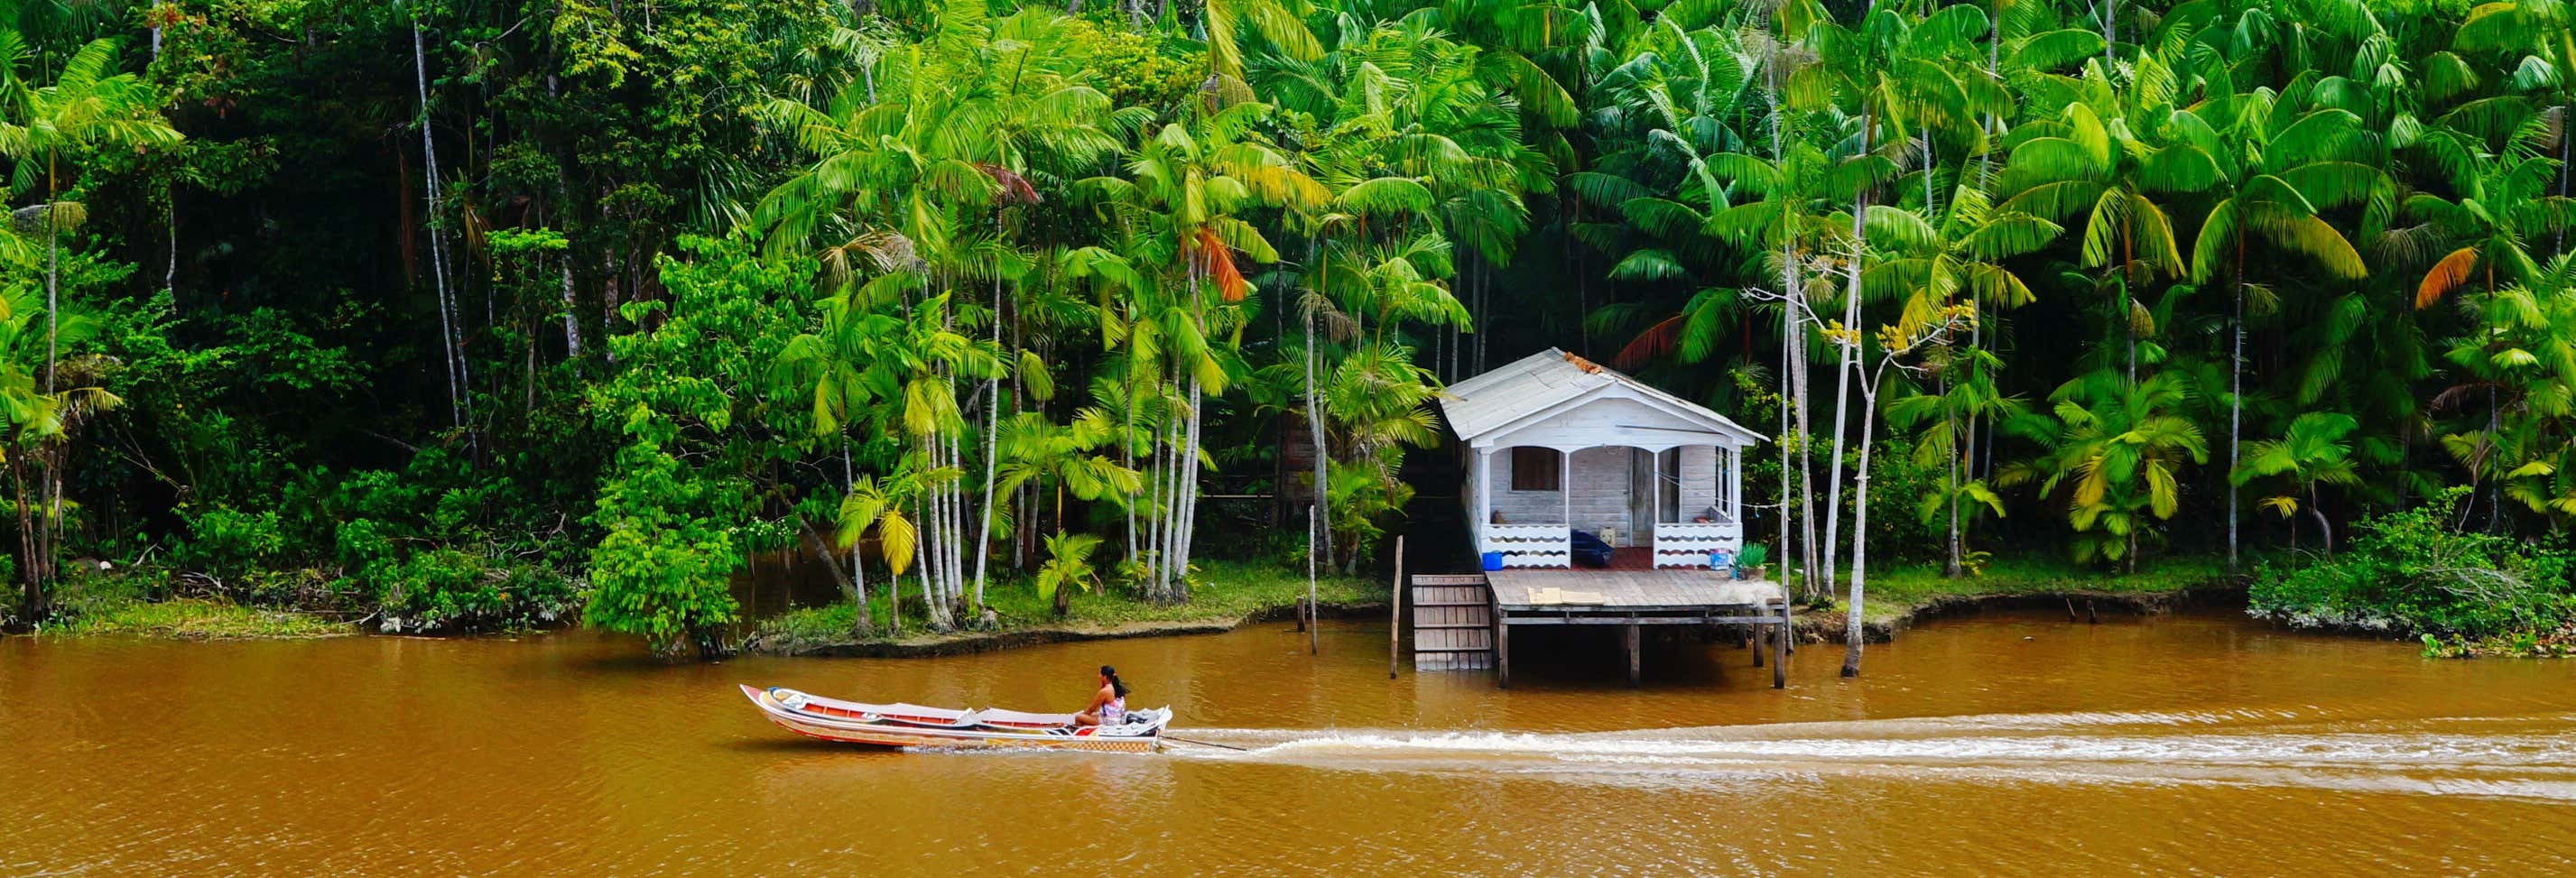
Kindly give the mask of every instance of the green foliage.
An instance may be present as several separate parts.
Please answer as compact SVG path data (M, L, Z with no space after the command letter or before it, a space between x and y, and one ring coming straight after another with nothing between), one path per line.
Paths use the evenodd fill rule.
M2352 547L2331 561L2258 570L2249 594L2254 613L2298 625L2422 635L2448 641L2551 633L2576 620L2576 553L2555 541L2538 543L2460 529L2456 525L2468 489L2455 488L2419 506L2358 521Z
M1069 606L1070 595L1075 590L1092 591L1097 584L1097 577L1093 571L1091 556L1101 543L1099 536L1084 534L1068 534L1059 532L1046 539L1047 557L1035 575L1034 583L1039 599L1052 603L1057 615L1062 615Z
M2563 163L2576 60L2564 3L2124 3L2117 32L2070 4L1396 4L1180 3L1154 21L1115 5L714 0L518 3L195 0L32 6L0 67L0 149L19 220L0 236L0 381L23 586L74 555L167 558L186 592L241 605L312 607L442 632L545 623L588 595L588 618L667 648L716 645L725 581L749 554L840 536L853 623L950 623L973 602L1025 610L1045 533L1111 548L1089 562L1169 603L1224 578L1227 553L1297 570L1313 552L1290 526L1199 495L1322 494L1334 567L1368 561L1442 439L1439 386L1552 344L1598 358L1757 427L1801 457L1748 456L1745 498L1827 496L1828 455L1872 448L1867 541L1879 557L1945 557L1955 510L1965 568L2012 539L1989 579L2035 550L2131 569L2215 549L2243 516L2254 540L2305 539L2465 483L2459 522L2499 540L2558 533L2576 518L2576 212ZM1956 318L1964 328L1886 370L1888 435L1834 437L1838 354L1875 364L1904 331ZM1281 421L1311 418L1329 475L1284 465ZM1071 593L1072 617L1127 595Z
M281 559L287 545L287 537L281 526L278 511L274 509L246 512L223 506L201 509L182 508L176 511L188 528L188 538L173 550L174 558L182 565L223 577L236 577L246 573L269 568Z
M744 552L735 535L709 514L711 509L742 501L741 485L683 475L679 462L650 441L636 441L618 455L618 475L605 484L593 521L605 534L590 553L585 623L596 627L644 636L657 652L672 653L691 646L713 654L716 627L735 621L737 607L727 588L730 576L744 564ZM639 410L637 420L652 418Z

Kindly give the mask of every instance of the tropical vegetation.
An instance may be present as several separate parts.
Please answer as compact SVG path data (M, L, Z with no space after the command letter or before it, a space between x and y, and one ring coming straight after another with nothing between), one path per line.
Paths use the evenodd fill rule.
M1915 0L1195 0L1098 4L977 0L401 0L14 0L0 5L0 146L14 212L0 245L0 392L20 625L67 618L49 599L75 557L169 565L158 594L346 611L395 630L476 630L576 617L669 650L723 651L744 613L731 589L756 556L793 556L830 569L851 638L985 625L998 605L1054 616L1077 594L1185 606L1232 564L1353 572L1387 562L1389 535L1437 505L1440 386L1553 344L1632 372L1780 438L1748 475L1754 520L1802 600L1859 611L1887 558L1971 577L1999 555L2050 557L2125 577L2163 565L2333 572L2407 526L2555 548L2576 518L2576 7L2563 0ZM2530 583L2558 567L2463 554ZM2509 623L2547 629L2566 605L2538 602ZM2385 616L2434 633L2474 631L2411 612ZM2466 619L2492 594L2450 589Z

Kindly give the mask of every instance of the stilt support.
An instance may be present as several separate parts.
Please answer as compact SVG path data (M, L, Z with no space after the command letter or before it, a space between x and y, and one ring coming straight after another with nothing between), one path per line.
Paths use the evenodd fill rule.
M1641 684L1641 628L1639 624L1632 623L1625 626L1624 633L1628 659L1628 682L1633 688Z
M1790 603L1784 600L1779 603L1780 619L1778 630L1774 635L1773 680L1775 689L1785 689L1785 664L1787 657L1789 644L1794 635L1793 618Z

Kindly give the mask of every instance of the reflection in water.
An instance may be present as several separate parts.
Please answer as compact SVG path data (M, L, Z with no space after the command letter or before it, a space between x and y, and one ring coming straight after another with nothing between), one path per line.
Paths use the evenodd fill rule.
M1478 674L1384 676L1383 627L1330 627L1319 658L1282 625L1206 637L1074 644L937 661L747 659L714 665L640 661L632 643L580 633L488 640L353 638L307 643L189 644L117 640L0 642L0 874L714 874L1145 871L1179 874L1666 874L1723 872L2302 873L2401 870L2545 873L2576 867L2576 667L2547 662L2421 660L2404 644L2284 635L2225 615L2068 626L2059 618L1996 616L1930 624L1873 653L1868 677L1839 681L1830 649L1793 658L1791 689L1776 693L1739 648L1671 642L1648 656L1649 685L1633 691L1607 643L1531 638L1508 692ZM1102 662L1122 667L1141 705L1177 707L1183 735L1251 750L1173 745L1162 755L878 752L805 742L765 723L729 687L739 681L918 703L1070 709Z

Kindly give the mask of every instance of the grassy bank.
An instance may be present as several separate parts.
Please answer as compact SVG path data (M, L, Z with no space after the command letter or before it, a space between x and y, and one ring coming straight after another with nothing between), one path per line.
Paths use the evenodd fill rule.
M1137 599L1130 589L1116 586L1072 596L1067 614L1058 618L1028 580L995 581L987 586L986 600L997 616L995 626L937 634L927 633L915 604L906 603L904 636L890 639L881 633L887 605L881 597L872 602L871 612L881 631L865 639L852 636L853 607L847 602L797 609L756 624L745 648L769 654L805 654L830 651L837 647L894 646L922 649L987 640L1000 644L1039 641L1033 635L1060 635L1062 639L1125 634L1214 630L1231 627L1250 617L1291 608L1308 594L1304 573L1267 564L1215 561L1201 564L1188 603L1164 605ZM1317 583L1317 597L1324 606L1382 605L1389 593L1386 582L1328 575Z
M1888 625L1940 601L1995 597L2055 595L2171 595L2219 581L2226 577L2223 557L2160 558L2134 574L2078 566L2058 558L2023 557L1993 561L1979 575L1943 578L1939 563L1904 565L1869 571L1862 607L1865 622Z
M176 599L161 602L121 601L72 617L68 621L44 628L47 634L71 635L135 635L187 639L290 639L338 636L356 633L354 625L305 613L244 607L226 602L192 599Z
M154 586L165 578L161 571L108 572L86 571L65 578L55 596L59 618L41 629L45 634L67 636L124 635L207 640L244 639L290 639L338 636L356 633L354 625L316 614L244 606L220 599L162 597Z

